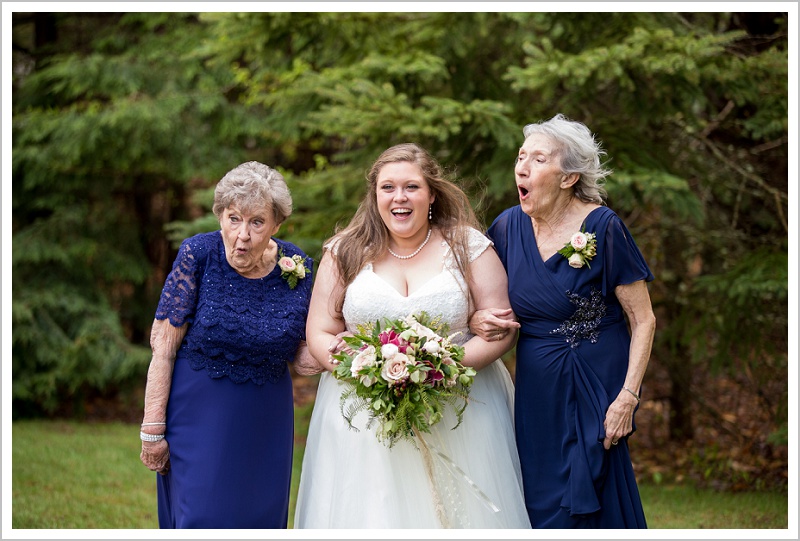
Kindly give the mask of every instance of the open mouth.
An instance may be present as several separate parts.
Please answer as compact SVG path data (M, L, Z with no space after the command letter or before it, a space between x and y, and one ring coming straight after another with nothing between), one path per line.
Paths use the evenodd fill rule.
M521 198L522 197L523 198L527 196L529 192L529 190L522 186L518 186L518 190Z
M411 209L399 208L398 209L394 209L390 212L395 216L400 217L405 217L411 214Z

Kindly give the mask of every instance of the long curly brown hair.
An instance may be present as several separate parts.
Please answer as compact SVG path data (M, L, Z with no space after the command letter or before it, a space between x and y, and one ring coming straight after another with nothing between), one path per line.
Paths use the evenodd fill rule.
M408 162L419 166L431 192L435 197L431 210L431 226L438 229L452 251L458 268L469 284L471 276L469 265L468 227L483 230L466 194L455 182L446 176L440 164L425 150L415 143L404 143L390 147L381 154L373 164L366 177L367 185L365 196L348 225L336 233L325 245L335 244L335 260L342 283L342 294L335 301L336 312L341 313L344 301L344 292L365 265L378 259L387 251L389 239L388 230L380 215L377 203L377 179L382 168L389 163Z

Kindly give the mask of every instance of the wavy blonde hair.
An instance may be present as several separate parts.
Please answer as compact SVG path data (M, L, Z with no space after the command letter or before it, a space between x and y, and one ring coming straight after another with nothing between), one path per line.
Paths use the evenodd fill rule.
M335 307L339 314L343 308L345 291L365 265L380 258L388 250L389 235L388 230L381 217L377 203L377 182L380 171L387 164L402 162L412 163L418 166L435 200L431 207L431 226L438 229L453 253L457 267L468 283L471 279L468 239L469 227L482 230L468 198L462 189L446 176L441 166L426 150L414 143L404 143L388 148L374 162L366 176L367 184L365 195L357 210L347 226L339 230L325 245L335 245L335 261L343 287L340 298L335 299Z

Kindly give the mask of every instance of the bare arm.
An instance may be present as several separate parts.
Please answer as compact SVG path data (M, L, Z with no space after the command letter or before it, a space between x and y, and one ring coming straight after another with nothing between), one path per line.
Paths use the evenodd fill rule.
M175 327L167 320L155 320L152 326L150 341L153 354L148 371L144 402L144 413L141 431L150 434L165 434L166 428L166 414L176 353L188 329L188 323L180 327ZM150 470L165 474L169 468L169 447L166 439L155 442L142 442L141 460Z
M491 309L512 319L514 318L508 297L507 280L506 272L499 258L493 249L487 249L471 263L472 276L470 286L476 311ZM497 359L513 347L516 339L516 331L510 331L511 327L504 329L504 333L485 337L477 334L465 344L465 357L462 363L480 370Z
M607 450L613 442L631 433L633 429L632 422L634 410L639 401L633 394L639 395L641 386L650 356L654 337L656 322L646 284L642 279L631 284L621 285L614 290L628 318L631 329L631 340L626 377L622 388L608 409L605 421L606 437L603 445Z
M331 371L337 366L331 362L330 356L344 345L340 338L342 333L346 330L344 321L340 312L336 311L333 299L338 298L343 287L331 251L326 251L320 262L312 293L306 327L306 335L309 351L322 368Z

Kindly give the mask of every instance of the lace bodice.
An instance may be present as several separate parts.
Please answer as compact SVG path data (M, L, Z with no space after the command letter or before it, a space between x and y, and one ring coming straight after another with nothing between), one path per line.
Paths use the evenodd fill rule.
M451 333L462 332L453 340L464 344L471 336L468 329L470 309L465 280L459 271L449 246L442 241L443 270L407 297L403 295L374 272L372 264L367 264L348 287L343 307L343 314L348 330L355 333L357 325L381 321L385 318L395 319L423 311L434 317L440 315L449 324ZM491 241L479 231L471 229L469 239L470 262L474 260L491 245Z
M188 361L194 370L205 370L210 378L228 377L238 383L249 381L259 384L279 381L287 372L287 363L292 361L301 340L305 339L305 325L311 290L311 279L301 280L295 289L290 289L278 266L263 278L251 279L239 275L227 262L220 231L195 235L184 241L164 286L155 317L160 320L168 319L173 326L190 325L177 353L177 362ZM279 248L288 256L302 254L308 269L313 261L292 243L275 238Z

